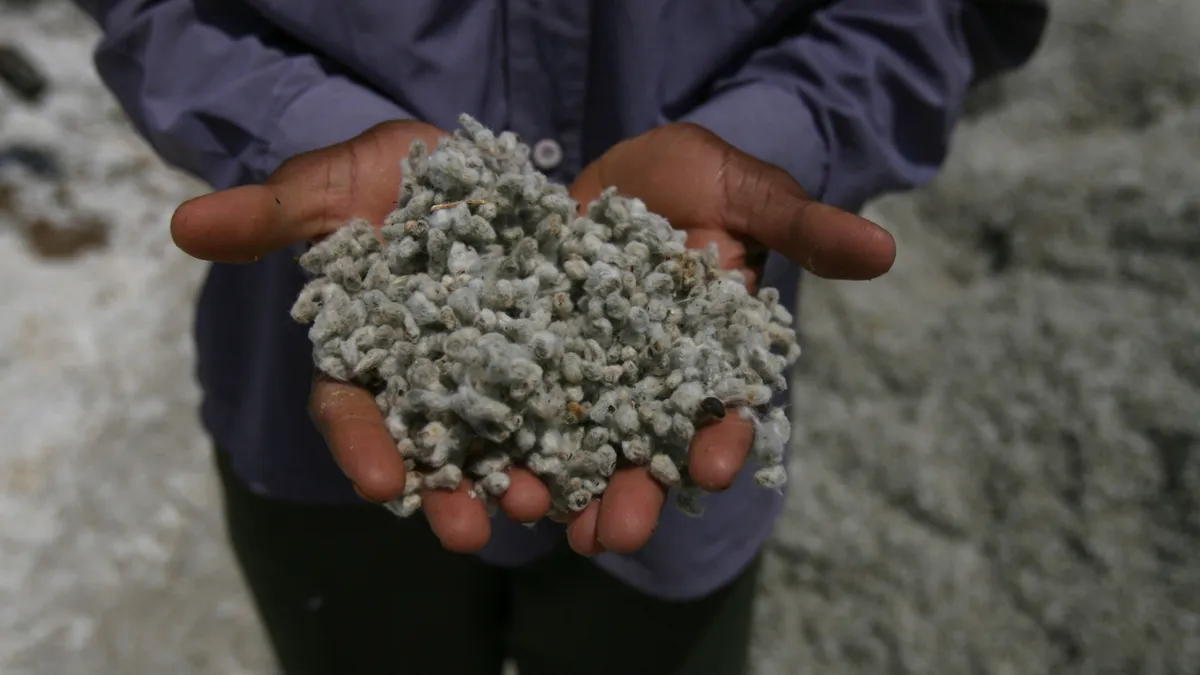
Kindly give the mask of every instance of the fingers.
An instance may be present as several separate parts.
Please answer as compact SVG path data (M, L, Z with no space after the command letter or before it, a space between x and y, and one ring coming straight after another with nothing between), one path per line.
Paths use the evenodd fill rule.
M643 547L655 530L667 493L666 488L652 478L646 467L621 468L612 476L600 504L596 528L596 540L604 549L621 554L633 553Z
M754 436L753 424L739 415L731 414L716 423L699 428L692 442L689 459L689 472L693 480L706 491L720 491L730 487L746 461Z
M598 521L601 510L601 502L593 501L582 511L574 516L567 528L567 535L568 543L575 552L586 557L592 557L605 551L598 538Z
M654 480L645 467L620 468L612 477L600 503L594 502L573 518L567 529L568 542L578 554L592 556L607 551L626 554L639 550L648 542L656 527L667 496L667 488ZM691 476L699 486L708 491L720 491L730 487L744 464L753 440L754 430L752 423L734 414L716 423L701 428L693 441L689 465Z
M886 230L859 216L811 199L784 170L738 153L731 161L722 179L724 196L723 218L725 225L734 233L749 237L782 254L816 275L831 279L871 279L886 273L894 263L896 252L895 241Z
M311 413L335 460L363 498L376 503L391 501L402 494L405 482L405 470L403 460L370 393L358 386L321 376L314 383L311 399ZM490 522L484 503L470 494L471 481L464 481L454 490L422 490L423 508L433 530L447 549L460 552L475 552L486 544L490 535ZM535 522L549 511L550 497L547 487L535 476L523 468L510 471L511 484L499 502L509 517L518 522Z
M446 549L461 553L476 552L485 546L490 536L490 521L483 501L471 495L472 482L464 479L455 490L427 489L421 491L422 507L433 531Z
M482 501L470 494L472 482L464 479L454 491L425 489L421 492L423 509L433 531L448 550L464 553L475 552L484 547L490 537L490 519ZM535 475L524 469L514 469L509 472L511 481L510 486L500 498L500 506L511 519L517 522L535 522L545 516L550 507L550 497L548 489Z
M310 400L310 413L317 428L324 438L336 462L364 498L377 503L391 501L402 494L405 482L405 470L402 458L370 393L355 385L319 376L314 383Z
M499 499L500 508L515 522L524 523L536 522L546 515L549 510L551 501L549 490L539 478L526 469L514 468L509 471L510 483L509 487Z

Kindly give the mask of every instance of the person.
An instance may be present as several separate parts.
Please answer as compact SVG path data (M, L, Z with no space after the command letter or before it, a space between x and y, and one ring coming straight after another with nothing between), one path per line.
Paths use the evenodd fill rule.
M780 512L783 496L753 486L742 469L753 430L734 415L696 438L691 473L713 492L698 520L664 507L666 492L641 469L621 469L602 499L565 524L545 520L549 496L535 477L516 468L500 512L490 519L466 488L424 494L424 516L400 520L372 503L394 498L403 485L403 465L369 394L350 385L314 376L306 330L287 314L305 279L294 260L303 247L357 215L379 222L396 204L401 159L416 138L433 144L465 111L492 129L511 129L531 143L533 162L584 204L610 184L665 216L697 246L717 241L726 265L742 267L793 305L801 269L831 279L871 279L888 271L896 253L891 235L854 213L870 198L930 181L942 162L967 91L975 82L1024 64L1039 42L1048 9L1037 0L412 0L408 2L287 0L76 0L103 29L95 66L138 130L166 162L196 175L217 190L179 206L171 230L181 249L213 264L199 300L196 328L203 422L214 440L231 543L281 666L287 674L498 673L507 658L525 675L745 673L760 552Z

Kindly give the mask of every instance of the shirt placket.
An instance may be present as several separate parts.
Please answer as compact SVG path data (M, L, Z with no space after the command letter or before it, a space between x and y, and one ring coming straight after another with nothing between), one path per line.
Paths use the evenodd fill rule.
M508 0L506 15L507 82L509 106L509 127L531 145L533 163L554 180L568 183L582 168L583 153L582 140L588 79L591 27L591 0Z

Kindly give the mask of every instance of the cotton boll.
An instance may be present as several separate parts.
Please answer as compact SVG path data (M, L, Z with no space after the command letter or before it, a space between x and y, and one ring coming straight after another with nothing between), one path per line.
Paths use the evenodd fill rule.
M507 490L510 485L510 478L508 474L501 472L495 472L487 475L480 480L480 484L487 493L495 497L502 496Z
M785 468L781 465L773 465L775 466L764 467L755 471L754 478L757 484L763 488L775 490L781 490L787 482L787 474Z
M664 485L670 487L674 487L679 485L681 481L681 475L679 469L668 455L664 454L656 454L651 458L649 470L652 477Z
M460 468L451 464L447 464L439 469L426 475L423 480L423 487L431 489L453 490L462 482L462 472Z
M419 511L422 505L422 497L418 494L411 494L384 504L385 508L397 516L404 518L408 517Z

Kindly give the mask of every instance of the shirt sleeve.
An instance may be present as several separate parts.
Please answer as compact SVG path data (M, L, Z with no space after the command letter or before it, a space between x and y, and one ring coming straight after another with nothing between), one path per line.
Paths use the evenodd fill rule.
M142 135L169 164L191 173L217 189L261 181L290 156L349 139L379 122L413 117L398 105L334 69L330 64L298 46L265 20L235 0L75 0L77 4L96 20L104 34L94 56L98 73Z
M745 152L786 169L815 198L845 208L857 209L867 200L891 191L916 187L932 179L943 162L970 84L1026 62L1035 49L1045 27L1047 12L1044 2L1033 0L839 0L819 11L799 34L788 36L756 52L731 75L716 82L706 101L680 119L704 126Z

